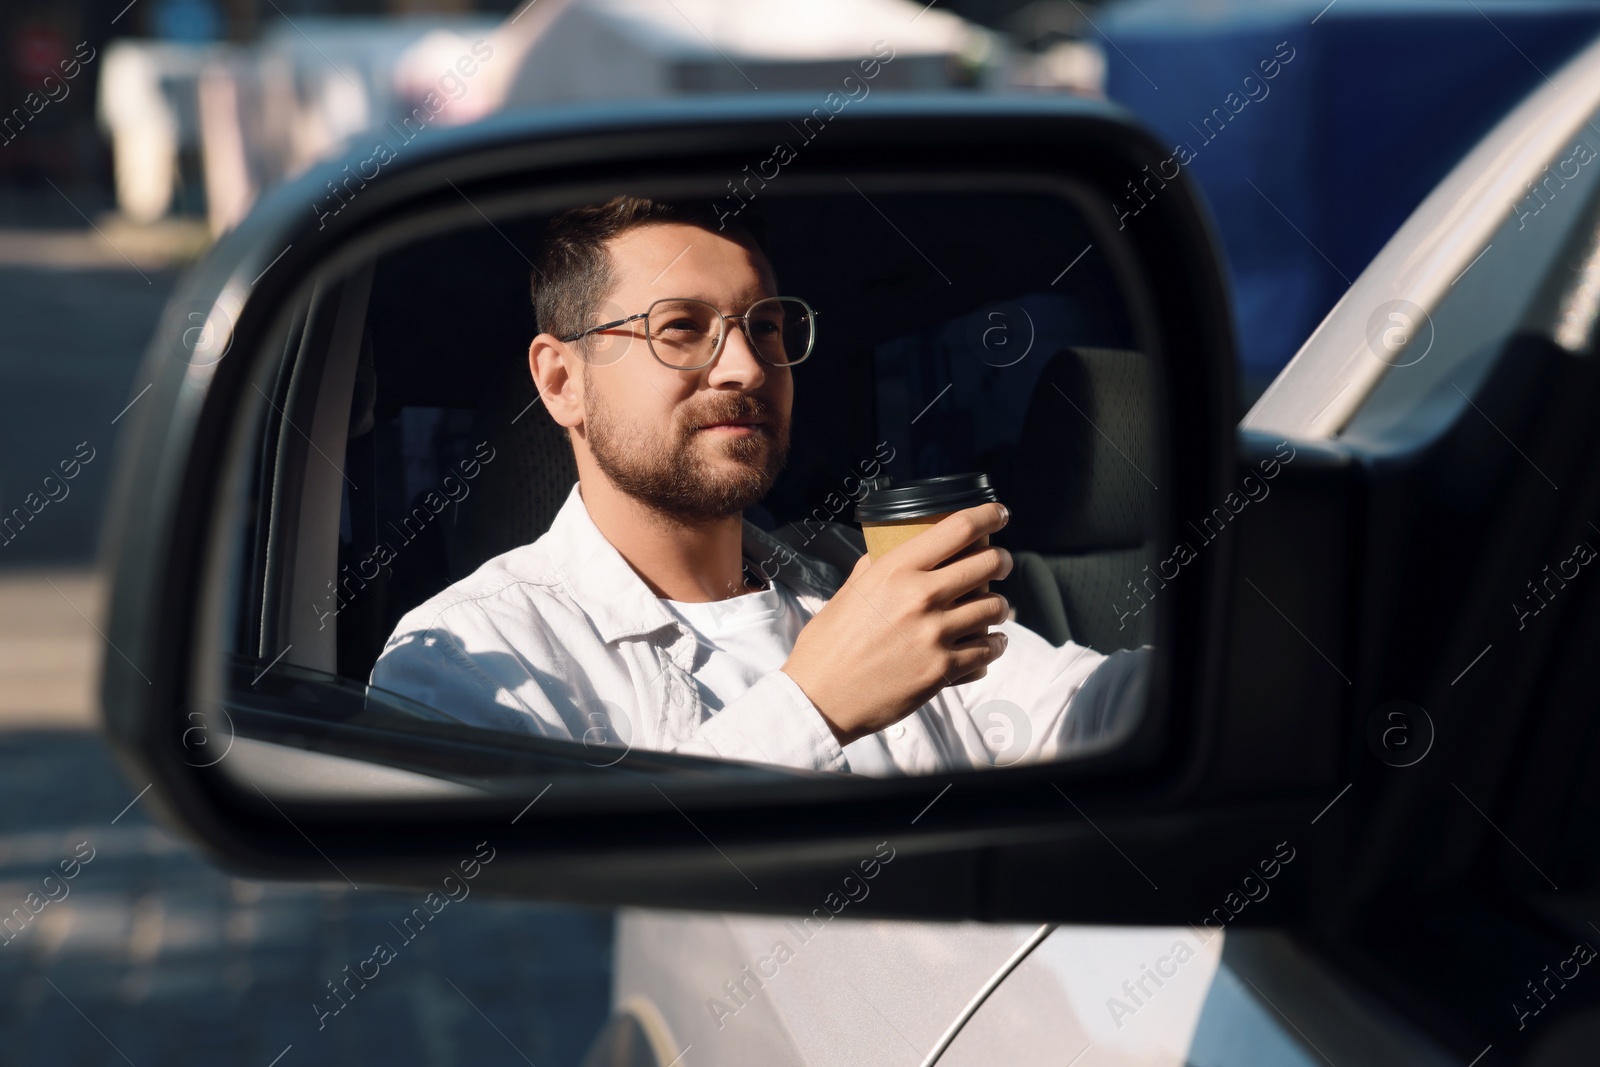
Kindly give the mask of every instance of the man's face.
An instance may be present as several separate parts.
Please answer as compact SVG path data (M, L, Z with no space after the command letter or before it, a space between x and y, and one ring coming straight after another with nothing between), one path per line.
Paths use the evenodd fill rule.
M787 461L793 386L791 369L767 365L755 355L744 332L731 322L721 354L711 367L680 371L659 363L646 343L643 319L613 330L590 335L590 362L583 367L584 438L595 463L619 489L675 521L696 525L740 513L766 496ZM650 224L626 232L609 243L615 285L594 322L605 322L643 311L661 297L702 299L726 314L742 314L757 299L775 295L771 272L760 253L720 234L686 224ZM732 419L758 419L753 430L705 429L708 425Z

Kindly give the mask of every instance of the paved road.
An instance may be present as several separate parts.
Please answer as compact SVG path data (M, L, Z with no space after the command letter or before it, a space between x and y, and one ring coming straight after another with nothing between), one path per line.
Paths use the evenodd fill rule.
M91 568L110 464L109 446L76 479L70 496L46 508L0 554L0 1067L41 1064L106 1065L419 1065L576 1064L608 1011L612 936L611 914L470 897L448 906L338 1014L317 1022L327 983L386 941L423 895L331 884L262 883L230 877L146 817L137 784L126 781L95 729L92 676L105 649L93 625L102 610L103 583ZM82 442L110 446L113 418L135 391L138 359L174 272L111 266L65 242L70 270L27 262L27 237L0 236L0 515Z
M0 991L0 1065L90 1064L266 1066L287 1049L277 1067L368 1064L409 1065L575 1064L604 1017L609 997L611 930L610 913L534 906L473 896L447 906L407 944L395 931L424 895L331 884L262 883L229 877L149 820L97 736L77 731L27 731L0 735L0 916ZM314 1003L328 1007L326 983L370 956L379 941L396 945L396 957L337 1014L320 1019Z

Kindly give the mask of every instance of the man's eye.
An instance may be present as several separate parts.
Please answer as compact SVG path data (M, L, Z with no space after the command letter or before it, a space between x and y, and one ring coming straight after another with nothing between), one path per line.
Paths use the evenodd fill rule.
M751 323L751 329L758 336L770 337L780 334L782 328L780 323L773 321L766 321L758 320Z

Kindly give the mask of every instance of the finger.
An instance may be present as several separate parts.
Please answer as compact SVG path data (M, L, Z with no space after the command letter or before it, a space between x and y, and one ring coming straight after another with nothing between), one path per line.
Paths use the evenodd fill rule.
M1004 527L1009 517L999 503L987 503L955 511L884 555L897 555L905 562L918 569L931 570L986 534L992 534Z
M950 668L945 674L953 679L960 678L981 668L985 668L1004 653L1007 643L1006 634L997 632L979 635L954 647L950 656Z
M999 625L1007 621L1009 613L1009 603L1003 595L996 593L981 594L967 602L949 609L944 614L944 631L947 641L952 644L990 626Z
M936 568L930 574L930 595L937 604L952 606L963 597L977 590L977 595L986 595L980 588L983 583L1002 580L1011 573L1014 563L1011 553L1003 547L991 545L978 548Z
M987 665L975 671L956 679L951 685L960 685L981 679L987 676Z

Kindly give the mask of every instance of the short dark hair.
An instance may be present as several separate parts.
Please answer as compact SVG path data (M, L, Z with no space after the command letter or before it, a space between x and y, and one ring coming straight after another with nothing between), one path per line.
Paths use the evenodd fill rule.
M728 226L709 206L691 202L665 201L623 194L601 203L574 207L555 216L546 227L531 278L531 294L539 330L562 338L585 330L615 280L605 243L629 230L653 223L678 223L694 225L744 241L769 259L764 222L752 212Z

